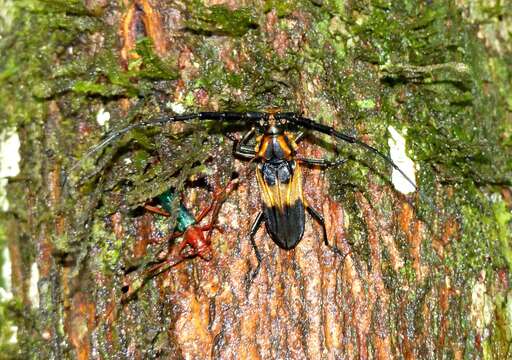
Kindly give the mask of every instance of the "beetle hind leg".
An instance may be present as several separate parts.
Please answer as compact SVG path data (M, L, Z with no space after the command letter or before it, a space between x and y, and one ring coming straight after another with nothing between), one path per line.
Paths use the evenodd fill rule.
M330 247L329 242L328 244L327 232L325 224L325 221L322 215L315 209L309 205L307 205L306 209L313 218L322 226L323 236L324 242L326 246Z
M247 290L249 289L260 270L262 258L260 253L256 245L254 238L263 221L263 212L259 212L257 216L253 223L249 234L249 238L254 251L255 255L257 259L257 265L255 270L248 273L247 278Z
M324 243L327 247L331 249L334 253L343 257L343 258L347 255L345 255L340 251L334 243L334 245L330 245L328 241L327 231L326 228L325 221L322 215L315 209L309 205L308 204L306 208L308 212L322 227Z

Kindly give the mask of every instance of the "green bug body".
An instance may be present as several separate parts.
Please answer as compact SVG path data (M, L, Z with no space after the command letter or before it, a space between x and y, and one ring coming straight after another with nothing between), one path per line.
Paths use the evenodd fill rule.
M177 232L183 233L191 226L196 224L196 220L195 218L184 205L180 202L177 215L176 221L176 225L174 229ZM163 209L169 213L173 213L173 203L178 196L171 188L157 197L157 202L161 205Z

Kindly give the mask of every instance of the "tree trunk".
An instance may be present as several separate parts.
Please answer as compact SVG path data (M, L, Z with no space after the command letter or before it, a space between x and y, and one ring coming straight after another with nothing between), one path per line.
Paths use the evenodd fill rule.
M9 179L0 234L0 247L7 248L2 286L0 314L1 353L10 358L79 359L264 359L471 358L504 359L512 356L512 296L509 285L512 262L511 233L512 5L498 1L331 1L179 1L143 0L115 2L100 1L29 1L3 1L0 73L0 119L5 138L15 133L21 141L20 173ZM400 194L388 163L364 149L309 131L298 151L300 157L348 159L340 168L303 168L304 197L325 218L327 237L338 253L323 243L321 226L307 214L303 239L293 250L279 249L262 226L254 238L262 258L261 271L250 281L258 261L249 240L251 225L262 205L254 171L255 164L233 157L231 138L239 138L255 124L194 121L128 132L98 151L86 153L113 130L166 114L205 111L264 111L275 108L297 112L354 136L388 154L389 126L398 129L416 166L417 192ZM222 231L212 231L212 259L190 258L147 280L126 302L124 290L142 282L139 274L164 256L176 261L180 239L159 244L176 226L179 202L174 200L170 218L143 209L165 190L173 188L192 215L211 203L215 189L225 186L234 173L239 174L239 185L222 202L216 221ZM2 145L2 163L13 157L12 147Z

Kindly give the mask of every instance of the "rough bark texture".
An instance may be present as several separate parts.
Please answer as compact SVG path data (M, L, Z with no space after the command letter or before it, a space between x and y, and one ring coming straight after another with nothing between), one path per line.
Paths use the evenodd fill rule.
M21 140L21 173L7 185L10 210L2 215L0 246L9 248L14 299L3 301L0 309L2 353L13 358L146 359L346 359L361 358L452 359L473 358L502 359L512 356L511 229L512 5L500 0L441 1L330 0L302 1L176 1L148 0L108 2L103 0L46 1L26 0L17 2L1 1L4 21L0 47L0 120L3 128L15 128ZM224 135L240 136L250 125L191 123L128 133L117 143L91 156L70 174L66 187L61 176L110 130L181 108L191 113L200 110L264 110L271 107L304 112L307 116L345 131L386 152L389 124L407 133L408 150L419 167L417 179L422 195L401 196L390 183L390 169L374 156L342 143L336 155L331 138L310 134L300 147L301 156L342 156L350 160L335 170L305 169L304 190L309 203L325 215L329 239L347 256L339 257L322 244L321 228L308 217L303 241L292 251L279 250L262 228L255 238L263 257L262 269L250 288L245 276L257 263L246 234L261 204L256 182L251 172L223 204L218 221L225 232L213 232L213 260L190 259L149 281L126 306L119 306L126 272L157 256L153 240L168 233L174 220L145 212L140 206L171 186L183 193L184 201L194 214L211 201L211 193L200 179L224 185L234 170L241 173L249 164L231 157L232 142ZM37 283L38 293L30 298L29 283ZM17 343L10 342L14 323L17 327Z

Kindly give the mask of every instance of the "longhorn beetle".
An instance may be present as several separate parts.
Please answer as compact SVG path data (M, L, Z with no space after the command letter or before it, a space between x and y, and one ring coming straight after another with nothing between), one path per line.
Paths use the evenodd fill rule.
M244 121L253 125L251 130L239 141L235 143L234 153L242 158L259 163L256 170L257 180L260 188L263 206L251 227L249 237L258 262L257 267L251 277L252 279L258 274L262 259L254 240L255 234L263 222L271 238L279 247L288 250L297 246L303 235L305 223L305 210L322 225L325 244L339 254L338 248L329 246L324 219L321 214L307 203L304 197L302 187L301 164L326 167L342 164L345 160L331 162L324 159L313 159L296 157L297 143L305 135L301 131L294 139L286 128L288 124L332 136L343 141L360 147L378 156L395 169L417 190L415 183L384 153L354 137L340 132L331 127L316 122L297 113L269 111L271 112L204 112L160 117L128 126L112 133L86 153L85 158L102 149L130 130L160 126L168 123L192 120L228 122ZM256 128L260 133L256 139L256 145L253 150L247 143L256 133ZM71 167L70 171L80 165L80 161Z

